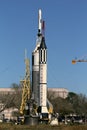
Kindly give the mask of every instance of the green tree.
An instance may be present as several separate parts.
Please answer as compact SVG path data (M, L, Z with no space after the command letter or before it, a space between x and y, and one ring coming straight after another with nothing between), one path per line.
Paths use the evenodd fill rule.
M83 115L81 114L86 115L87 115L87 97L85 95L81 94L76 94L72 92L71 92L68 94L67 101L71 103L75 114Z

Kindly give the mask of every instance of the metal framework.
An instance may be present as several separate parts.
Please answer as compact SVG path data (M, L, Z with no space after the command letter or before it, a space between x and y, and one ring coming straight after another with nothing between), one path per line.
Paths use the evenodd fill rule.
M26 51L25 54L25 66L26 64L25 73L25 78L22 80L20 82L22 86L22 99L20 109L20 114L24 114L24 112L27 102L30 98L30 65L29 60L26 56Z

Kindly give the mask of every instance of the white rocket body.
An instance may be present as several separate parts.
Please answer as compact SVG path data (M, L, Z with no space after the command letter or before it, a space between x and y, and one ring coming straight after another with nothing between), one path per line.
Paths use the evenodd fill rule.
M41 10L39 10L38 17L38 33L36 42L36 46L32 54L32 89L34 100L35 100L38 107L39 103L39 49L41 42L42 35L41 34L41 23L42 19L41 21L42 17L41 14L42 16Z
M40 69L39 67L40 71L40 99L41 113L48 113L47 106L47 48L45 43L45 39L43 36L42 39L39 52L39 60L40 66L39 64Z
M41 16L42 18L41 14L42 16L41 10L39 10L39 16L38 25L39 23L38 28L38 35L37 39L36 46L32 54L32 91L34 96L34 100L36 101L38 108L40 105L41 111L41 113L48 113L47 106L47 48L45 43L45 39L43 35L42 34L42 20Z

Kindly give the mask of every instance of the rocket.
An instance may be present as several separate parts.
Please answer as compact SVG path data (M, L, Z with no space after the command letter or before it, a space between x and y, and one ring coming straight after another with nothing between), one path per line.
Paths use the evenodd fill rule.
M45 37L43 33L42 20L42 14L41 9L39 9L38 20L38 33L37 35L36 46L33 52L32 53L32 91L34 99L38 107L40 107L40 113L48 113L47 106L47 47L45 41Z
M42 18L42 14L41 9L39 9L38 18L38 31L36 43L36 46L33 52L32 53L32 91L34 99L38 107L39 103L39 48L41 43L42 35L42 31L41 33L42 29L41 31L42 22L41 24Z
M39 63L40 77L40 82L39 83L40 87L39 85L40 89L40 104L39 104L41 108L41 113L48 113L47 106L47 47L45 43L45 38L46 37L42 36L42 40L40 45L39 56Z

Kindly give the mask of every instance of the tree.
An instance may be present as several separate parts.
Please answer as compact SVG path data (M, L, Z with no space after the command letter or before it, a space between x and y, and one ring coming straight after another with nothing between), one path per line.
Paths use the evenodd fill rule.
M48 93L48 98L51 103L52 103L54 112L57 113L64 115L67 114L72 113L74 111L71 103L69 102L67 102L69 101L60 97L54 98L53 94L54 96L54 93L50 92L52 93Z
M55 112L62 114L62 115L69 114L73 112L73 107L72 106L67 100L60 97L53 99L51 102L53 106L54 112L57 113Z
M85 95L81 94L76 94L72 92L71 92L68 94L67 101L71 103L75 114L76 114L83 115L81 114L87 115L87 97Z
M67 114L74 114L72 113L79 115L86 115L87 117L87 97L86 96L82 94L78 94L71 92L69 92L68 97L65 99L59 97L55 98L54 97L54 92L53 95L51 94L53 93L49 94L48 93L48 98L50 102L51 102L53 106L54 112L60 113L64 115Z
M0 112L2 112L4 109L14 107L14 108L18 108L19 110L20 107L22 94L22 90L19 84L18 86L17 84L13 83L11 86L12 92L10 92L7 94L1 94L0 96L1 104L3 104L3 107L0 108Z
M22 90L21 86L14 83L11 85L11 87L14 91L13 95L13 99L14 107L18 108L19 110L20 108L22 95Z

